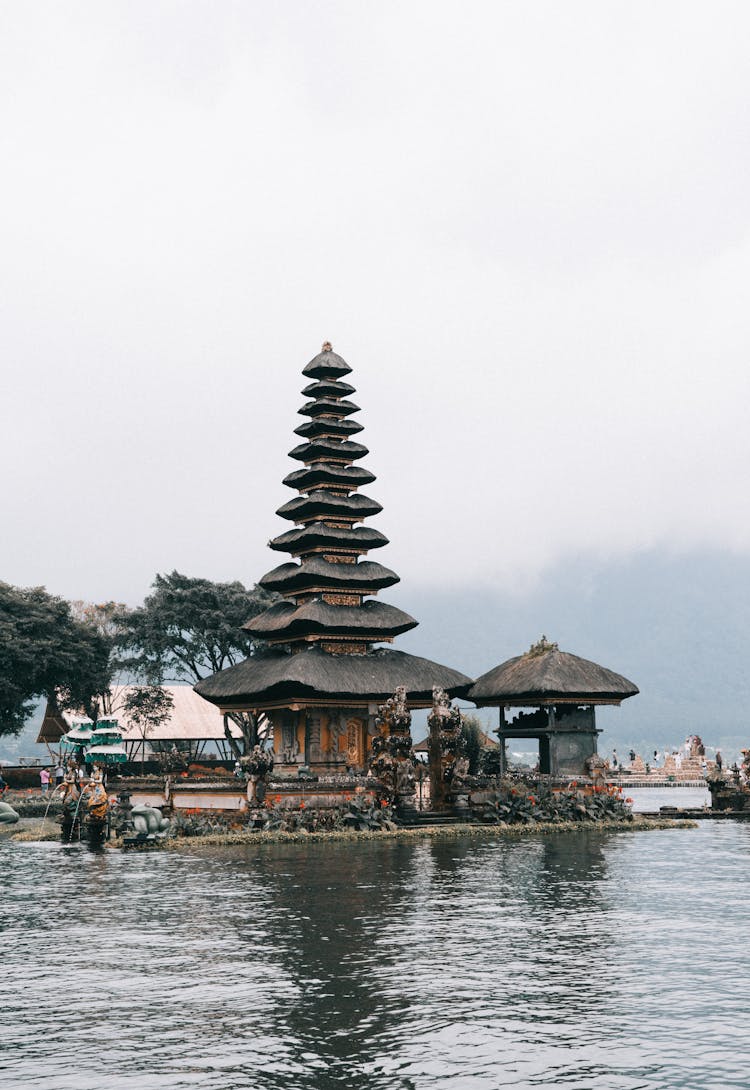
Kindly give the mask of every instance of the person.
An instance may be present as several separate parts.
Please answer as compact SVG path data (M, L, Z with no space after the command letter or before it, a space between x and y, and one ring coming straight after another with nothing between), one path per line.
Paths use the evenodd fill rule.
M617 769L618 765L618 760L617 756L616 749L613 749L612 765L613 769Z
M8 784L4 779L2 775L2 770L0 767L0 798L2 798L8 788Z
M635 761L636 755L635 751L631 748L629 752L629 759L631 764Z
M718 771L722 770L723 763L723 759L721 753L717 749L715 760L716 767Z
M55 768L55 774L56 788L62 784L64 778L65 772L64 768L61 761L58 762Z
M44 797L48 794L50 779L50 771L45 767L43 767L40 772L41 789L41 793Z

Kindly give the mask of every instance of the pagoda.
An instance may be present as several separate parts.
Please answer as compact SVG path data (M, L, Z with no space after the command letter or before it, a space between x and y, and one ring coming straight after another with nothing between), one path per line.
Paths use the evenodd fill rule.
M260 579L260 586L283 596L272 607L247 621L244 629L269 648L199 682L195 691L225 712L242 711L265 714L272 720L276 769L282 772L360 772L367 764L378 706L403 685L409 707L431 707L433 688L438 687L453 695L464 695L472 679L448 667L384 646L419 623L404 611L376 599L379 592L399 582L398 574L367 556L388 544L386 536L363 523L382 510L380 503L359 491L376 479L361 463L369 450L354 438L364 429L353 417L360 409L350 398L356 391L345 379L352 370L328 342L302 372L310 382L302 392L307 401L298 412L306 419L294 432L303 440L289 454L301 466L286 476L283 483L298 494L276 512L295 526L269 542L270 549L292 556Z

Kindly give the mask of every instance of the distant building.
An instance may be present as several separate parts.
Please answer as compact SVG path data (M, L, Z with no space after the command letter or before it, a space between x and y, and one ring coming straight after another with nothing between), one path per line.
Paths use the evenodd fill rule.
M125 713L123 707L127 695L139 686L114 686L106 712L107 717L118 719L129 760L139 760L155 748L167 748L172 744L179 745L193 761L213 751L224 759L231 759L232 753L226 740L222 714L196 694L190 685L163 685L164 689L172 696L173 708L168 718L144 738ZM81 711L60 711L53 702L48 702L37 739L37 744L46 744L49 750L57 746L61 737L83 716ZM230 722L232 737L241 738L241 731Z

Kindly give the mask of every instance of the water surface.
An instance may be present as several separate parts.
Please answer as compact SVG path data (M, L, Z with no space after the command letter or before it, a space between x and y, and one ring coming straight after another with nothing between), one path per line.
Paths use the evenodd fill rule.
M63 1090L236 1090L358 1088L482 1090L555 1086L587 1090L718 1090L750 1084L750 824L703 822L697 830L566 834L506 841L474 839L275 845L216 853L92 854L82 847L0 843L2 959L0 1086Z

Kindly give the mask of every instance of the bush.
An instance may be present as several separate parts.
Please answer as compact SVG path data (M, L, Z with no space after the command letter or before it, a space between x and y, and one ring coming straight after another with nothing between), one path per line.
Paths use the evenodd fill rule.
M576 783L563 790L554 790L540 784L534 785L504 781L489 799L474 807L474 819L491 824L507 824L540 822L555 823L578 821L632 820L632 811L621 796L621 789L607 785L595 786L586 791L579 790Z

